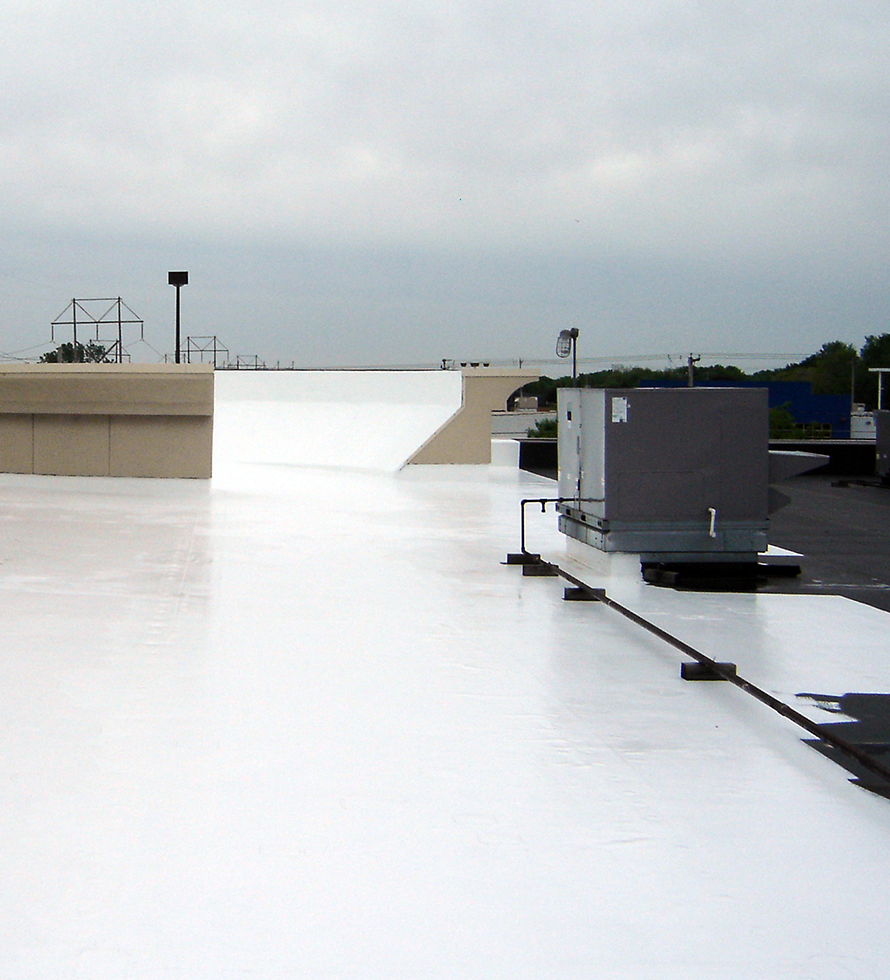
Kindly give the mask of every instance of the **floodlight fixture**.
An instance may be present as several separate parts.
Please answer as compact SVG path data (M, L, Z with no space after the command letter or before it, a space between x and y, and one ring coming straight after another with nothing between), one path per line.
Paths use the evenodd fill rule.
M563 358L572 355L572 379L573 387L575 386L577 373L577 339L579 335L579 328L563 329L557 338L556 347L556 352L557 356Z
M168 284L174 286L176 290L175 329L175 363L180 363L180 287L189 283L188 275L188 271L170 271L168 274Z
M556 354L560 357L566 357L571 353L573 344L573 339L577 337L578 333L577 328L570 329L565 329L561 331L557 339L556 348Z

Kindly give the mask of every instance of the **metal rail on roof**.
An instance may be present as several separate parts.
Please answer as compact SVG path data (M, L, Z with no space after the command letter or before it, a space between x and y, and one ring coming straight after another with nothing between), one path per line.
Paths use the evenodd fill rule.
M870 772L878 776L888 784L886 788L890 791L890 769L851 743L809 719L804 715L737 674L734 664L721 664L609 597L605 590L591 587L554 563L548 563L555 569L558 575L589 595L591 599L602 603L682 652L715 674L738 687L784 717L853 760Z
M890 796L890 769L851 743L825 728L744 678L738 675L735 664L717 662L687 643L609 597L604 589L593 587L553 562L549 562L525 550L523 534L522 555L508 555L507 563L534 567L570 582L588 600L600 602L696 661L703 669L705 676L728 681L845 756L853 760L870 773L879 777L886 785L875 787L865 784L865 788ZM523 503L540 503L543 507L554 499L525 500Z

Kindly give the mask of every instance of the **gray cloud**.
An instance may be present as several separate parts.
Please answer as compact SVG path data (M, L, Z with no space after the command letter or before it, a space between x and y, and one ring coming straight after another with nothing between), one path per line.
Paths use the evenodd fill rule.
M599 322L614 351L703 347L724 336L736 347L780 350L778 330L806 351L837 335L853 340L886 326L887 94L885 61L890 24L882 7L860 2L717 3L653 2L639 10L617 2L501 3L187 3L177 7L6 3L0 76L6 96L0 112L0 210L7 230L0 281L13 338L54 288L81 295L91 282L109 284L113 294L155 289L159 269L192 263L194 311L205 333L216 322L273 358L315 357L318 345L294 334L284 319L298 313L323 337L327 325L346 333L339 352L354 361L396 361L410 332L412 360L451 356L492 328L501 341L488 357L549 347L552 325L574 318ZM167 298L162 290L142 302L162 317Z

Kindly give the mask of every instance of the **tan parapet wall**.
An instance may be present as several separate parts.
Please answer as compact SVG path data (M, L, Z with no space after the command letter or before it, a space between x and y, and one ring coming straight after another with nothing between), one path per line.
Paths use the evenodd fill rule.
M540 378L539 373L520 369L482 368L462 370L463 380L462 404L459 410L422 445L407 462L411 464L491 464L492 411L504 409L508 399L517 389Z
M212 471L212 446L214 373L210 365L57 364L0 366L0 472L27 473L47 475L210 478Z

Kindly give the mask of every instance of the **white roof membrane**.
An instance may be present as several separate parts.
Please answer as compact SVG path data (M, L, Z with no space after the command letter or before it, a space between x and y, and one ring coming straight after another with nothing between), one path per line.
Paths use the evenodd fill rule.
M395 471L461 408L461 373L453 371L328 371L222 371L215 374L214 466L225 465L229 461L286 465L347 467L353 469Z
M518 547L519 499L554 495L550 481L499 467L410 467L396 474L228 461L210 482L0 476L0 594L5 626L0 672L0 958L4 974L22 980L381 978L621 980L880 977L886 972L890 891L890 802L849 784L849 774L803 743L798 729L728 684L681 682L678 653L598 603L564 603L559 580L526 578L502 559ZM838 720L796 694L889 691L885 613L844 599L808 596L684 594L642 585L631 572L613 569L606 582L611 595L820 720ZM565 549L553 516L529 510L529 547L555 554ZM233 411L219 429L248 444L252 420Z

